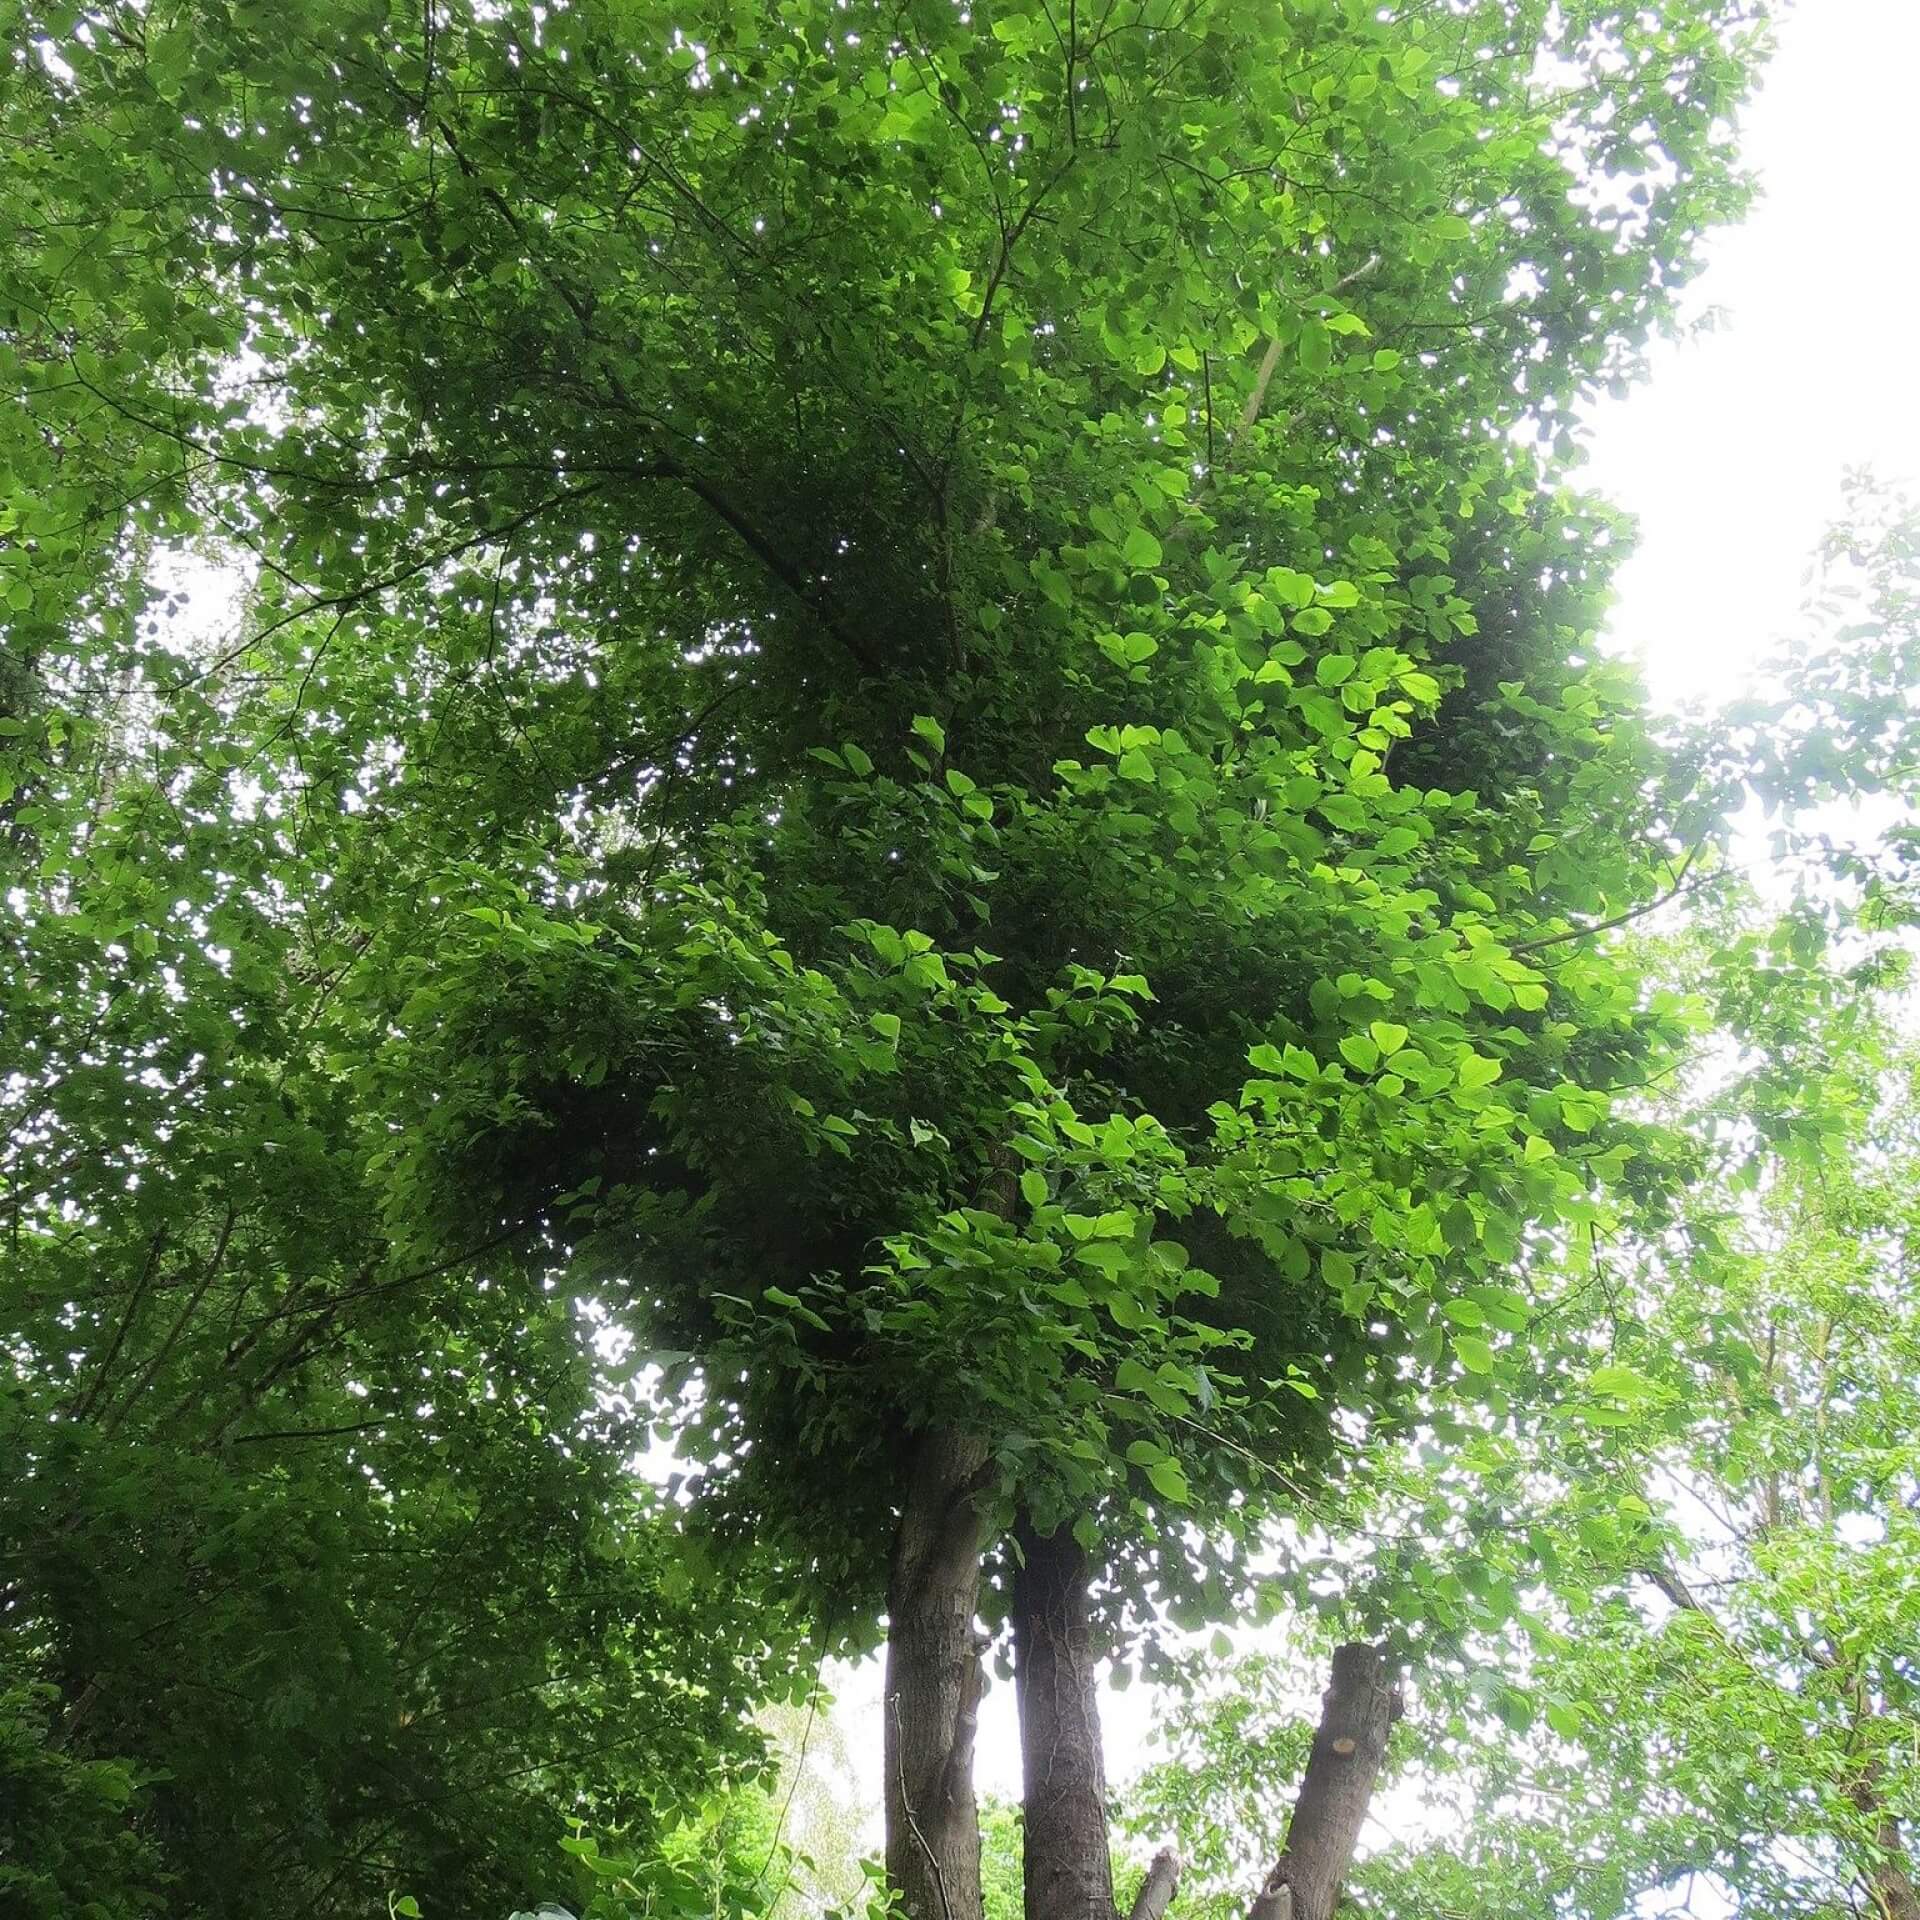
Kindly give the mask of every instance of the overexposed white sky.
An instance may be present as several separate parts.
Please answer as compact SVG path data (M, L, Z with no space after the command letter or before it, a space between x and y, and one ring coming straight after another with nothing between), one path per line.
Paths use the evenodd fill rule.
M1654 697L1662 705L1737 697L1752 663L1793 625L1813 547L1842 509L1844 474L1868 466L1884 481L1920 480L1920 215L1914 211L1920 159L1920 0L1801 0L1779 31L1777 56L1742 121L1742 150L1765 195L1744 224L1713 239L1707 268L1686 296L1690 317L1718 309L1718 325L1656 352L1651 380L1592 411L1585 481L1639 517L1639 547L1621 571L1609 642L1643 661ZM877 1836L881 1785L879 1665L839 1672L836 1719ZM976 1771L981 1792L1017 1800L1021 1768L1011 1686L995 1682L983 1707ZM1155 1708L1150 1688L1103 1696L1109 1778L1123 1782L1145 1759Z
M1744 665L1791 624L1811 548L1842 508L1841 478L1849 467L1871 466L1884 481L1920 480L1920 366L1913 354L1920 297L1920 224L1912 199L1920 167L1920 0L1801 0L1780 30L1778 53L1743 121L1742 148L1765 193L1746 223L1713 239L1709 267L1686 296L1690 313L1720 309L1719 328L1657 352L1652 382L1594 410L1587 481L1639 516L1640 548L1621 571L1612 638L1644 660L1656 699L1723 698L1738 690Z

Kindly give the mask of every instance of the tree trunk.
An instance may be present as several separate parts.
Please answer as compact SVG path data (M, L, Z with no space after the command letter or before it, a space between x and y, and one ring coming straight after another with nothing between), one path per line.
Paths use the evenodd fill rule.
M1384 1757L1390 1728L1399 1713L1399 1702L1381 1650L1366 1644L1347 1644L1334 1652L1331 1680L1282 1853L1250 1909L1249 1920L1330 1920L1362 1827Z
M1873 1855L1865 1876L1880 1920L1920 1920L1920 1895L1916 1890L1899 1821L1887 1811L1880 1789L1882 1767L1877 1760L1849 1785L1849 1796L1858 1810L1874 1822Z
M884 1744L887 1873L908 1920L982 1920L979 1831L972 1781L974 1736L983 1678L975 1626L983 1529L976 1503L986 1460L984 1441L937 1428L920 1436L910 1467L889 1577Z
M1088 1592L1090 1573L1087 1555L1066 1525L1043 1537L1023 1513L1014 1534L1024 1560L1013 1576L1012 1619L1023 1767L1025 1920L1114 1920L1115 1909L1107 1826L1106 1786Z
M1908 1869L1908 1860L1898 1823L1889 1816L1882 1815L1875 1837L1877 1855L1872 1870L1873 1897L1883 1920L1920 1920L1920 1899Z

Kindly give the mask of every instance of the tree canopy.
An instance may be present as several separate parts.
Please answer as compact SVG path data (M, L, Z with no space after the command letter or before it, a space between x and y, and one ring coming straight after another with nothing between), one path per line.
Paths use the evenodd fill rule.
M10 1L0 412L6 1179L11 1483L0 1497L20 1895L45 1912L505 1912L549 1888L564 1837L607 1904L764 1902L714 1798L765 1789L752 1708L809 1692L821 1657L885 1647L885 1891L912 1920L982 1920L971 1732L991 1659L1012 1663L1031 1759L1022 1833L1027 1920L1107 1920L1115 1905L1095 1670L1108 1657L1176 1674L1181 1633L1328 1601L1324 1519L1417 1508L1408 1450L1441 1443L1478 1479L1343 1563L1341 1617L1411 1661L1502 1631L1560 1559L1547 1532L1466 1587L1420 1528L1479 1528L1564 1363L1551 1289L1699 1228L1713 1129L1654 1096L1744 1019L1740 934L1693 992L1633 937L1652 914L1722 911L1736 810L1771 803L1793 859L1838 877L1784 928L1774 1018L1866 990L1827 961L1834 927L1903 912L1898 854L1829 846L1807 807L1907 778L1911 542L1881 528L1867 614L1711 735L1665 729L1599 635L1629 524L1577 485L1579 404L1637 372L1712 228L1744 206L1733 128L1765 26L1751 0L885 5L329 0ZM1554 1470L1615 1472L1604 1414L1694 1391L1621 1361ZM1298 1823L1271 1884L1311 1920L1347 1866ZM1732 1340L1720 1269L1645 1316ZM1781 1100L1764 1109L1818 1166L1856 1136Z

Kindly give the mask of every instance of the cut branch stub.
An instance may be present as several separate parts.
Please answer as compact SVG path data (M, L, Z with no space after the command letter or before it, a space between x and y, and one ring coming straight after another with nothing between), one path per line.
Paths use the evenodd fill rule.
M1183 1864L1175 1850L1168 1846L1156 1853L1129 1911L1127 1920L1162 1920L1177 1890Z

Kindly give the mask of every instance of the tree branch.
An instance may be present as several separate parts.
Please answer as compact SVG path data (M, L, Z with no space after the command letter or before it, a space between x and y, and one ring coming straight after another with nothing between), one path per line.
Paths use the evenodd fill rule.
M383 1428L391 1423L389 1416L376 1419L311 1429L293 1429L266 1431L234 1436L225 1444L240 1445L282 1440L296 1440L356 1434Z
M1705 844L1704 836L1689 849L1668 891L1649 902L1598 922L1573 927L1554 934L1511 945L1507 951L1517 954L1533 951L1613 930L1648 916L1675 899L1684 891L1687 875Z
M1182 1871L1182 1862L1174 1848L1164 1847L1155 1855L1127 1916L1127 1920L1162 1920L1178 1887Z
M1400 1714L1400 1697L1381 1647L1351 1642L1334 1650L1331 1679L1281 1854L1249 1909L1248 1920L1331 1920L1384 1759L1391 1727Z
M1272 378L1276 372L1283 349L1278 335L1271 337L1255 376L1253 387L1242 407L1236 425L1229 431L1217 465L1213 453L1213 411L1209 360L1203 359L1209 449L1207 471L1196 488L1189 504L1198 504L1230 456L1239 438L1258 423ZM1380 254L1372 253L1358 266L1335 282L1327 294L1337 294L1374 272L1380 264ZM1162 545L1175 545L1193 536L1194 522L1184 519L1167 534Z

